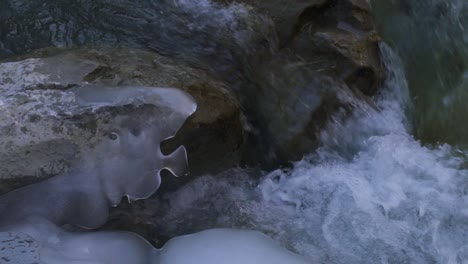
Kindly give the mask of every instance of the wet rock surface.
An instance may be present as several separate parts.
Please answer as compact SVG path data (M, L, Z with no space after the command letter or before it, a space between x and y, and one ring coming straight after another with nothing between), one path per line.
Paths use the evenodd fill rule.
M126 1L84 1L77 3L66 1L39 1L31 4L20 0L5 1L0 29L0 47L4 58L42 47L112 46L131 47L153 51L170 57L198 69L203 69L224 82L231 93L237 97L246 118L244 124L247 147L243 149L242 162L248 164L262 164L268 169L300 158L321 143L316 138L323 124L333 115L351 109L354 98L364 99L377 93L384 76L378 50L379 38L376 33L368 2L363 0L330 0L258 1L206 0L194 2L181 0L173 1L142 0L130 3ZM127 69L120 67L125 79L111 78L113 83L129 83L125 78L131 77L130 82L150 83L154 80L136 67ZM217 140L229 136L220 131L204 131L199 127L195 133L210 134ZM106 75L107 68L101 68L88 77ZM197 92L199 100L209 97L202 88ZM76 12L68 13L69 6L75 7ZM177 75L177 71L165 71ZM188 148L198 148L194 145Z
M270 16L275 25L279 43L280 50L291 52L301 60L305 62L314 70L345 81L347 85L368 95L375 94L385 78L384 71L378 50L379 39L370 6L367 0L317 0L309 1L297 0L291 1L275 0L273 1L239 1L254 6L258 13ZM230 0L218 0L226 4L234 2Z
M82 155L86 155L86 150L93 147L104 135L106 125L117 114L127 111L135 111L131 105L109 105L100 110L79 107L73 89L80 86L113 87L144 86L161 87L176 87L192 94L199 106L197 111L179 132L176 137L165 143L164 152L169 153L181 144L187 145L189 158L193 158L191 171L196 174L219 170L236 164L239 159L239 151L243 141L243 130L241 125L239 105L236 100L223 84L202 71L179 64L172 60L150 52L113 50L76 50L69 51L38 51L29 59L0 64L0 95L2 112L1 119L1 157L3 170L0 175L2 192L29 183L65 172ZM152 115L157 113L143 110L142 114Z
M269 39L272 50L268 56L260 59L253 57L247 64L250 70L242 89L237 94L246 111L248 119L268 143L264 143L254 135L254 143L259 145L262 153L271 153L261 161L268 169L270 164L284 163L301 159L304 154L320 145L318 136L324 124L334 115L343 115L353 108L356 99L366 101L378 92L385 78L384 69L381 62L378 46L380 39L376 31L368 1L335 0L297 1L242 1L220 0L215 2L228 6L239 2L248 7L251 13L266 17L272 22L277 39ZM247 161L254 159L258 154L249 151Z
M169 153L182 143L187 148L192 176L219 172L238 164L259 165L268 170L299 160L321 144L319 135L323 127L335 117L349 114L358 102L368 102L370 97L377 94L385 76L378 48L379 41L368 2L364 0L308 0L236 1L226 0L206 1L107 1L39 1L7 0L0 9L0 57L11 62L0 64L0 100L17 89L23 91L8 102L0 101L0 107L6 107L16 113L2 115L0 135L10 135L0 142L21 138L20 142L10 143L2 154L9 163L0 174L0 193L65 171L86 147L92 146L100 137L96 132L102 117L91 115L65 119L41 111L42 100L32 104L27 101L36 94L52 98L66 110L67 104L66 91L80 85L174 87L184 90L194 97L198 105L197 111L185 124L176 136L162 143L162 152ZM155 228L154 213L144 201L129 205L124 203L113 212L111 222L106 228L131 230L153 239L154 244L163 243L166 239L154 240L158 232ZM175 180L171 177L164 177L161 191L172 190L191 178ZM43 133L46 123L50 132L34 140L35 134ZM106 118L112 118L113 109L106 109ZM64 49L35 49L55 46ZM45 66L30 67L38 63ZM31 166L23 166L27 160Z

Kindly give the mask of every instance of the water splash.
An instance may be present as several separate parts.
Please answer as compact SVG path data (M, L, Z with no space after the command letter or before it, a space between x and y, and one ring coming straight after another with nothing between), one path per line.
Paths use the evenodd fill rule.
M356 109L351 117L336 116L322 135L324 144L317 152L295 164L294 168L274 171L265 175L258 182L258 172L234 170L215 177L209 176L196 180L178 191L153 202L161 212L156 214L155 220L162 225L158 231L169 236L206 228L205 226L253 228L267 233L292 250L308 257L314 263L461 263L467 262L466 240L468 212L467 187L468 172L464 168L467 154L448 145L425 147L410 134L411 129L404 110L410 108L407 87L401 65L395 54L383 44L381 50L390 71L385 90L375 99L378 110L364 104ZM187 220L173 224L183 215Z
M468 129L464 124L466 109L465 102L467 97L465 76L468 71L468 2L463 0L423 0L405 1L401 0L381 1L372 1L374 11L382 36L397 50L405 65L412 98L414 102L414 110L412 116L415 127L414 135L427 143L434 144L441 142L467 147Z

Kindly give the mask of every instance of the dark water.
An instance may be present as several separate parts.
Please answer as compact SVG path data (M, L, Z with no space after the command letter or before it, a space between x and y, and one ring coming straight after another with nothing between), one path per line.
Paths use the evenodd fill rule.
M465 103L468 97L468 2L460 0L441 1L437 0L421 1L373 1L374 10L383 36L398 52L403 60L408 80L414 108L412 115L415 127L415 135L427 143L448 143L465 147L468 143L468 128L466 124L468 109Z

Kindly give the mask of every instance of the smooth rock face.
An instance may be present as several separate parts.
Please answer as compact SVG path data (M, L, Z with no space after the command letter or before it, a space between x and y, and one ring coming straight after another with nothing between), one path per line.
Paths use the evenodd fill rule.
M142 86L176 87L191 92L200 106L199 111L185 125L174 139L167 143L165 154L169 153L180 145L187 143L189 155L194 157L194 171L200 173L212 161L214 170L234 164L238 158L238 151L243 141L243 133L236 99L225 89L223 84L215 80L204 72L178 64L171 60L149 52L128 52L116 51L74 50L65 52L55 51L44 51L35 58L0 64L0 136L0 156L2 167L0 174L0 191L4 192L16 187L64 172L78 159L103 138L103 134L115 116L121 113L140 112L144 115L158 115L150 109L139 110L132 106L133 100L139 101L132 94L124 95L125 91L110 90L107 95L102 93L104 107L92 109L82 104L83 99L75 93L83 86L89 86L91 90L105 87ZM122 93L121 99L105 100L118 95ZM203 128L202 134L197 128Z

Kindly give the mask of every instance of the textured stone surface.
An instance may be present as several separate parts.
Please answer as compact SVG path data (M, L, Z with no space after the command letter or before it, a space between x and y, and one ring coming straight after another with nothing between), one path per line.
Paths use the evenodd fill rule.
M0 64L0 106L1 110L0 121L1 147L0 158L2 162L2 170L0 174L0 178L9 180L25 177L45 177L57 174L65 170L78 152L78 145L82 146L92 144L97 123L76 123L69 119L73 116L80 117L79 107L76 103L74 94L69 91L71 87L81 84L86 76L99 66L92 62L69 57L44 59L29 59L21 61Z
M267 153L261 162L267 164L276 164L301 159L303 155L320 145L317 136L325 123L334 115L348 114L358 100L368 102L369 97L377 93L386 76L381 61L378 46L380 39L376 31L369 3L364 0L297 0L249 1L217 0L217 2L228 6L239 2L248 7L251 13L268 18L273 22L277 36L276 40L270 38L270 43L277 43L269 46L275 47L269 56L257 58L253 57L247 64L250 71L238 95L253 128L250 132L261 134L253 137L253 144L258 144L262 150L258 153L247 151L248 161Z
M184 90L194 97L198 106L196 113L186 122L175 138L163 143L163 152L169 152L182 144L187 148L190 162L190 171L192 175L198 175L202 173L216 172L236 164L240 161L240 150L244 142L244 133L241 121L241 114L239 102L225 84L203 70L191 67L179 61L150 52L142 51L124 51L120 50L106 51L95 51L84 50L77 51L82 58L90 59L107 65L92 75L89 82L110 85L140 85L160 87L174 87Z
M376 33L368 2L364 0L279 0L265 1L203 0L197 1L175 0L143 0L133 1L85 0L78 3L71 1L40 1L31 3L20 0L6 0L4 16L0 16L0 47L5 57L9 54L21 54L34 48L51 46L68 47L95 45L108 45L148 49L175 59L178 65L184 62L199 70L190 72L209 72L228 86L230 95L235 95L241 106L245 119L244 125L247 142L243 148L243 162L251 164L262 164L271 169L276 164L299 159L319 144L316 135L331 116L343 109L350 109L349 101L374 95L377 91L384 77L377 46L379 39ZM191 88L197 100L202 101L208 98L226 113L233 109L230 103L222 104L225 96L217 97L207 96L207 88L199 83L192 85L177 71L186 71L165 66L158 70L158 77L154 77L148 69L148 61L140 57L134 60L124 59L116 53L111 56L97 58L99 62L109 65L127 60L130 66L102 67L89 76L90 80L106 80L113 83L161 83L160 76L167 82ZM231 137L223 127L240 126L237 122L217 123L217 129L206 130L204 125L189 130L197 137L210 134L205 139L213 145L214 153L231 153L234 145L239 145L238 135ZM201 159L213 158L212 153L200 156L191 156L195 164L202 164ZM189 140L189 150L200 149L198 145ZM225 148L221 142L229 142L230 148ZM156 60L153 66L157 68L160 63ZM219 162L219 167L223 167L225 162ZM193 167L194 172L203 171ZM72 5L74 12L68 12ZM238 116L231 111L231 117ZM181 139L190 137L179 135Z
M31 86L33 92L64 93L78 83L111 86L159 86L179 88L191 94L198 102L198 109L174 138L163 143L162 150L168 153L180 144L185 144L189 153L189 163L193 174L216 172L241 162L257 165L261 162L267 170L300 158L319 146L318 135L324 125L336 115L347 115L358 104L376 93L384 76L377 47L379 41L367 1L363 0L282 0L260 1L207 0L193 1L178 0L144 1L90 1L39 1L32 3L22 0L7 0L4 8L0 10L0 57L7 57L42 47L77 47L90 45L109 46L122 45L122 49L79 49L64 51L42 50L17 58L26 72L32 56L56 66L46 67L48 78L59 74L64 78L59 81L44 81L39 68L31 70L31 77L24 80L16 75L9 77L16 84L32 79L44 84ZM110 224L105 228L131 230L149 238L159 237L153 244L162 244L167 239L159 236L154 217L155 205L141 201L131 204L122 204L112 212ZM45 156L66 157L56 163L51 162L57 158L37 162L48 165L43 169L17 168L29 172L11 182L4 181L0 186L7 190L31 182L37 174L48 175L62 172L75 157L76 151L69 148L70 144L59 141L53 145L45 144L53 150ZM94 137L96 126L92 117L84 115L82 120L86 125L76 129L85 136ZM163 177L162 190L176 188L185 180ZM16 162L28 158L25 151L41 145L34 142L25 146ZM38 123L45 119L40 116L23 117L22 122ZM21 126L13 126L12 135L21 133ZM72 75L62 75L67 70L73 71ZM93 140L75 144L89 144ZM129 49L137 47L147 51Z
M79 104L73 90L84 85L100 87L128 87L136 86L174 87L187 91L195 98L199 106L198 110L178 133L176 137L165 143L163 151L169 153L181 144L187 145L193 173L206 173L211 170L216 171L238 163L240 147L243 143L243 131L240 120L239 104L221 82L217 81L205 72L191 68L150 52L113 50L87 50L51 51L37 51L33 58L0 64L0 107L2 111L0 117L1 153L2 169L0 176L2 182L0 191L7 191L13 188L64 172L83 154L100 140L102 133L115 115L124 111L133 111L132 108L112 104L99 110L86 108ZM130 102L134 98L127 98Z

